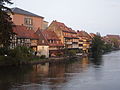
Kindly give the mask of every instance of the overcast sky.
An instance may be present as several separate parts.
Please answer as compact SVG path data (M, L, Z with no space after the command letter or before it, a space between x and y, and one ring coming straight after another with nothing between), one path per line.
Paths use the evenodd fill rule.
M84 30L90 33L92 32L93 33L99 32L102 34L100 35L113 34L120 34L120 0L12 0L14 4L11 6L9 7L18 7L29 11L42 16L45 17L45 20L51 23L54 19L55 20L65 23L68 27L70 27L75 30Z

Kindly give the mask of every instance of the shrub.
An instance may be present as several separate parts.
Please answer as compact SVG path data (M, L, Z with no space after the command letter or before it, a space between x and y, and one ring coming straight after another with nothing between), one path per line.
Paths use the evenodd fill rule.
M24 63L26 63L30 60L33 55L33 53L32 49L22 46L18 46L20 47L15 47L17 48L7 50L2 48L1 50L0 48L0 56L1 54L0 61L1 65L3 62L3 65L11 65L9 64L14 65L16 65ZM3 55L7 54L7 56L6 57Z
M0 55L2 55L2 56L8 53L8 49L6 48L0 48Z
M63 55L62 53L57 53L57 57L58 55L59 57Z
M76 55L76 51L74 50L70 50L69 52L68 50L68 55L71 57Z
M40 57L41 59L45 59L47 57L45 55L41 55Z

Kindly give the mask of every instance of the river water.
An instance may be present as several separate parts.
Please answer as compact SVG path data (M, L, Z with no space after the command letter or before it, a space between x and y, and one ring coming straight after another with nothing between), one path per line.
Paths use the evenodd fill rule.
M113 52L106 54L101 57L97 59L93 59L91 58L85 57L79 60L73 60L67 63L60 63L50 64L48 63L44 64L40 64L31 66L13 67L0 67L0 90L120 90L120 51L113 51Z

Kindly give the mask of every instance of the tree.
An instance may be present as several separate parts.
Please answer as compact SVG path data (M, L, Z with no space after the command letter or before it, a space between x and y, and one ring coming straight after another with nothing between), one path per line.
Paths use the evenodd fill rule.
M104 44L104 42L101 37L99 33L92 39L92 48L91 49L93 56L96 56L101 54L103 50Z
M12 13L10 8L9 8L4 5L8 4L12 4L11 0L0 0L0 45L1 45L6 48L8 48L10 44L11 40L11 36L14 34L12 30L12 23L13 25L10 15L8 15L7 11L11 13Z
M119 48L119 43L118 39L114 38L111 38L112 44L113 42L113 47L115 48Z

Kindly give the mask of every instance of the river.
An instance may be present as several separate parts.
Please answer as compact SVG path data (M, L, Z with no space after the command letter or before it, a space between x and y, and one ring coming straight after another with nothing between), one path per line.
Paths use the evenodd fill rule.
M12 67L0 67L0 90L120 90L120 51L113 51L113 52L106 54L97 59L93 59L91 58L85 57L77 61L73 60L67 63L59 63L51 64L47 63L45 64L41 64L30 66Z

